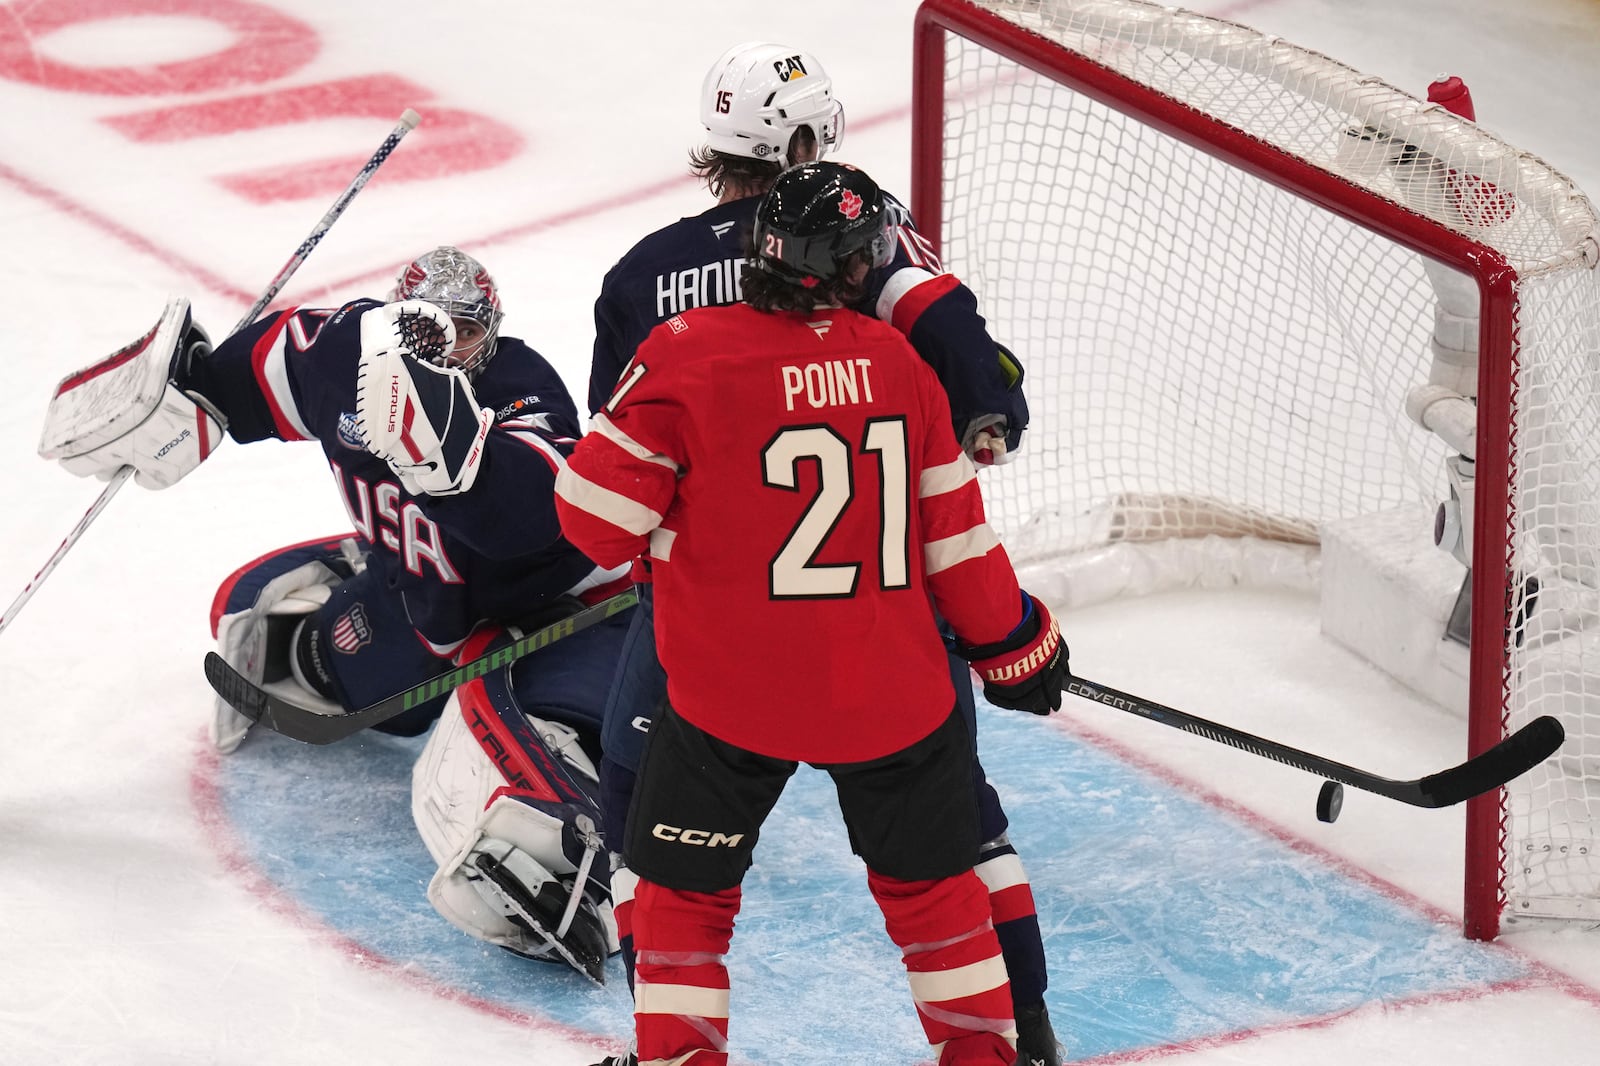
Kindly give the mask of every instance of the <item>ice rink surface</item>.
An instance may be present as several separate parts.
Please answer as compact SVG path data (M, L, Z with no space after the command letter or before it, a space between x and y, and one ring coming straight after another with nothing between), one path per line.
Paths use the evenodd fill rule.
M689 0L581 5L278 0L54 0L0 5L0 285L10 297L0 336L10 386L0 393L0 455L9 465L0 600L20 591L99 491L35 457L42 412L55 381L148 330L169 294L185 294L214 333L234 324L408 105L424 120L285 289L288 301L323 305L383 292L402 261L439 243L459 243L494 272L507 302L506 332L529 340L584 394L594 296L604 270L641 235L710 202L683 172L703 69L730 44L759 37L807 46L825 60L850 119L844 155L896 191L908 187L911 0L728 5ZM35 1064L593 1062L627 1025L619 968L606 990L478 948L437 919L420 896L430 868L406 816L408 745L375 738L317 750L262 736L225 758L204 739L211 697L200 671L212 594L224 575L263 552L349 527L316 447L231 444L179 486L159 494L127 487L0 638L0 1063ZM1051 956L1051 1009L1076 1061L1500 1066L1507 1061L1592 1062L1600 1042L1600 931L1519 929L1489 947L1460 941L1462 812L1413 810L1351 789L1336 825L1314 820L1315 777L1096 706L1073 705L1052 721L986 713L982 744L1034 882ZM1187 593L1113 602L1062 618L1075 666L1095 679L1396 778L1418 776L1461 760L1465 722L1407 692L1318 633L1315 598L1288 593ZM916 1062L918 1039L899 969L822 792L802 778L758 852L733 958L735 1060L753 1063ZM1589 0L1239 1L1192 5L1308 46L1414 92L1445 71L1468 80L1481 123L1600 194L1600 143L1592 136L1600 5Z

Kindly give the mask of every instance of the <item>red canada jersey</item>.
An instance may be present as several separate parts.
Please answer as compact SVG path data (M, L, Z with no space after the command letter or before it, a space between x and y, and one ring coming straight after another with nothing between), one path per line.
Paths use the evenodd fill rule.
M657 642L672 704L685 719L732 744L769 756L812 762L859 762L896 752L930 733L953 709L954 697L935 609L971 644L1001 641L1020 623L1022 599L1009 560L984 516L975 470L954 439L947 400L933 371L894 327L845 308L770 314L743 304L690 311L665 321L648 336L557 480L557 508L567 538L602 566L648 554L654 575Z

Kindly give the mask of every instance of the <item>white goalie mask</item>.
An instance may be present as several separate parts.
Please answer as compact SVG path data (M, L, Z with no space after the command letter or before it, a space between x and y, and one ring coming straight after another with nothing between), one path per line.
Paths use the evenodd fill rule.
M441 365L455 367L472 374L481 369L495 352L502 313L495 283L481 263L453 246L441 246L413 260L403 269L388 297L388 301L423 300L437 306L456 321L458 340L454 348L436 361ZM468 322L480 328L476 331L462 329Z
M707 133L707 145L715 151L792 165L787 153L794 130L808 126L816 139L818 161L841 146L844 132L843 106L833 98L831 80L820 63L809 51L770 43L750 42L730 48L708 71L701 90L700 116Z

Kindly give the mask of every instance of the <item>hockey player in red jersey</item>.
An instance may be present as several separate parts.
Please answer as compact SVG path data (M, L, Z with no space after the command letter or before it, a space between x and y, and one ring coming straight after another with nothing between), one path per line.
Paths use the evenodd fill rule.
M944 392L932 370L893 327L848 309L871 267L886 260L892 239L883 194L864 172L823 161L789 169L778 178L758 209L742 304L686 311L652 330L557 480L557 506L567 538L602 566L648 555L656 582L657 635L670 698L651 728L624 843L625 860L639 879L633 903L638 1061L717 1066L727 1062L728 976L723 963L759 829L800 761L831 774L854 848L907 967L918 1014L939 1064L1012 1064L1016 1045L1010 992L984 886L975 873L980 841L969 729L958 709L935 614L948 620L995 704L1046 714L1059 707L1068 654L1047 608L1020 590L1003 548L985 520L973 465L956 441Z
M690 167L718 201L699 214L684 217L638 240L607 273L595 304L595 338L589 385L590 412L601 412L643 339L662 322L692 307L736 303L740 297L742 251L763 196L785 165L836 158L843 142L844 114L831 77L817 56L804 49L768 42L750 42L731 47L709 68L701 88L699 111L706 141L690 154ZM893 239L893 258L871 269L849 306L895 326L933 369L950 402L952 429L976 465L1002 464L1017 455L1029 418L1019 361L990 335L973 292L942 267L905 207L885 192ZM975 751L973 759L983 846L978 872L987 887L1013 993L1022 1061L1028 1066L1060 1066L1061 1056L1044 1000L1048 985L1046 957L1028 873L1008 834L1009 818ZM655 652L652 587L644 583L605 711L601 776L607 839L620 842L645 731L666 697L666 682ZM624 962L631 962L631 873L619 867L613 882ZM947 658L963 714L975 731L976 712L967 665L952 655ZM633 1066L625 1052L603 1060L595 1066Z

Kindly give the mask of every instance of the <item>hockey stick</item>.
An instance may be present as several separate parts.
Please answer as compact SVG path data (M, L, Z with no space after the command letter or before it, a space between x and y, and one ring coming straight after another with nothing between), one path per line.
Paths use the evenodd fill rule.
M204 664L205 676L215 691L242 715L292 739L315 745L329 744L384 721L573 634L590 627L634 606L640 597L635 589L629 589L529 634L512 643L363 708L345 714L327 715L291 702L247 680L215 652L207 653Z
M1564 741L1565 733L1559 721L1548 715L1537 718L1490 748L1451 768L1413 780L1391 779L1220 724L1074 675L1062 688L1067 693L1189 732L1331 780L1417 807L1436 808L1451 806L1502 786L1551 756Z
M379 167L395 149L401 139L421 121L417 112L408 108L402 115L398 123L272 280L267 288L229 334L237 333L252 324L291 277ZM50 557L0 617L0 633L6 628L24 605L133 474L133 466L122 466L112 475L99 496Z

